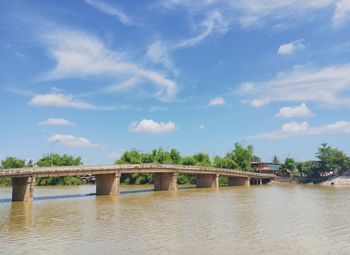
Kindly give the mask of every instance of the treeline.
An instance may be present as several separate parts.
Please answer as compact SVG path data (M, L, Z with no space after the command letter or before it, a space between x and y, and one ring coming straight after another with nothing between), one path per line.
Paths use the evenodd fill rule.
M294 176L317 178L321 176L334 176L343 175L349 173L350 169L350 157L340 150L336 148L333 148L326 143L322 143L315 155L317 159L316 161L296 162L293 158L287 157L281 166L280 175L293 177Z
M56 154L52 154L48 155L45 155L34 164L31 160L27 162L22 159L18 159L14 157L8 157L1 161L1 168L4 169L14 168L31 167L35 166L39 167L62 166L75 166L83 164L80 157L76 157L66 154L62 155ZM77 176L67 176L65 177L40 177L36 178L36 185L79 185L84 183L81 178ZM11 185L11 178L0 178L0 185Z
M140 152L135 149L124 152L120 158L114 164L136 164L145 163L168 164L175 164L197 166L217 167L219 168L238 169L244 171L254 171L251 164L253 162L260 162L260 158L254 155L252 145L244 146L240 143L236 143L231 151L227 152L224 156L215 156L212 160L208 153L197 153L193 155L186 156L182 156L179 151L173 148L169 151L162 148L155 149L148 153ZM325 143L318 148L316 155L318 160L314 161L300 162L296 162L292 157L287 157L281 166L279 175L288 176L316 177L334 175L342 175L350 171L350 157L340 150L332 147ZM1 161L1 169L28 167L36 166L40 167L59 166L74 166L83 164L80 157L76 157L69 155L50 154L44 156L35 163L31 161L27 162L24 160L13 157L9 157ZM82 178L75 176L68 177L41 177L36 179L37 185L78 185L83 183ZM121 182L127 184L143 184L152 183L152 174L143 174L135 173L133 174L123 174L121 178ZM178 177L178 184L194 184L196 179L194 175L180 174ZM0 184L10 184L11 180L0 178ZM227 183L227 178L220 178L220 183L223 184ZM273 158L273 163L281 164L275 155Z
M143 153L136 150L127 151L121 156L119 160L115 161L115 164L137 164L144 163L167 164L175 164L197 166L218 167L223 168L240 169L244 171L252 171L251 162L254 160L260 160L259 158L253 155L253 146L250 145L246 147L238 143L236 143L233 149L224 156L222 157L216 155L212 161L208 153L199 153L188 156L182 156L179 151L173 148L169 151L167 151L162 148L155 149L148 153ZM128 184L143 184L152 183L152 174L143 174L135 173L133 174L126 174L121 176L121 182ZM194 184L196 180L195 175L185 174L178 174L178 184ZM220 183L225 185L228 181L227 178L220 178Z

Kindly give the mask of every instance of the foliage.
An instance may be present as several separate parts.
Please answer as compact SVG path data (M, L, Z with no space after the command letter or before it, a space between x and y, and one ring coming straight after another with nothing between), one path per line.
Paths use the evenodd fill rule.
M297 171L298 172L300 176L305 177L313 177L314 175L314 167L312 161L309 161L305 162L300 162L296 163L296 167Z
M25 160L19 159L15 157L7 157L7 158L1 161L1 168L6 169L13 168L20 168L25 166ZM11 185L12 181L11 182L11 178L0 178L0 186L4 186ZM1 169L0 170L1 172Z
M56 154L49 154L51 155L46 155L39 159L36 164L40 167L59 166L73 166L82 165L82 162L80 157L76 157L69 155L65 154L61 156L62 155ZM41 186L46 185L79 185L83 183L80 177L76 176L68 176L64 177L38 177L36 180L37 185Z
M6 159L1 161L2 168L6 169L13 168L20 168L25 167L25 160L19 159L15 157L7 157Z
M297 173L296 163L293 158L287 157L285 160L284 165L283 163L280 169L281 174L285 176L289 176L291 177L296 176L298 172Z
M238 166L235 161L231 158L225 157L216 156L214 157L213 166L220 168L231 169L237 169L238 167Z
M316 154L317 157L320 161L319 168L319 173L332 173L336 175L338 175L350 170L350 158L342 151L336 148L329 147L327 143L323 143L319 148L317 153Z
M37 166L42 167L58 166L73 166L82 165L82 162L80 157L76 157L76 158L73 156L65 154L61 156L62 155L56 154L50 154L44 156L36 162Z
M226 158L230 159L237 164L238 169L245 171L250 171L252 170L251 163L253 159L253 147L252 145L248 145L247 147L242 146L240 143L235 143L235 147L234 148L231 152L227 153Z

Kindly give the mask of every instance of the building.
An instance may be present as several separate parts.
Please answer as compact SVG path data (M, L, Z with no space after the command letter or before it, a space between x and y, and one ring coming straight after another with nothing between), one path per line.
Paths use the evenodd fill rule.
M252 162L251 165L253 169L257 172L263 173L278 174L280 170L281 164L277 163L269 162Z

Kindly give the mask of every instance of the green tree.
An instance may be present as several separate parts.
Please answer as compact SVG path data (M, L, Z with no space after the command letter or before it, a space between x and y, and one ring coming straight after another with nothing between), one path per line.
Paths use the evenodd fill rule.
M76 157L69 155L65 154L61 156L62 155L56 154L50 154L44 156L36 162L37 166L42 167L50 167L51 165L56 166L76 166L81 165L83 164L80 157ZM63 177L38 177L36 181L37 185L43 186L44 185L79 185L83 183L80 177L76 176L67 176Z
M237 169L238 167L238 166L234 160L232 158L226 157L214 156L213 166L220 168L231 169Z
M181 164L181 160L182 160L180 153L180 152L173 148L174 149L171 149L170 153L170 157L172 161L172 164Z
M284 164L281 166L280 170L282 175L288 176L292 177L296 175L297 172L296 163L293 158L287 157L285 160Z
M193 156L193 157L196 162L196 166L204 166L209 167L211 166L211 162L210 157L208 154L204 153L198 153L194 155Z
M226 158L230 159L237 164L237 167L241 170L246 171L250 171L252 170L251 163L253 159L253 147L252 145L248 145L247 147L242 146L240 143L235 143L235 147L234 148L231 152L227 153Z
M15 157L7 157L7 158L1 161L2 167L2 168L6 169L13 168L20 168L25 167L25 160L19 159Z
M296 163L296 164L297 172L298 170L300 176L307 177L312 177L314 174L314 169L312 161L309 161L305 162L300 162Z
M323 173L332 174L338 175L350 170L350 158L342 151L336 148L329 147L327 143L323 143L319 148L317 153L316 154L317 157L320 161L319 169L319 173Z
M25 167L25 160L19 159L15 157L7 157L7 158L1 161L1 168L6 169L13 168L20 168ZM0 178L0 185L11 185L11 178ZM1 172L1 169L0 170Z
M196 161L194 157L192 156L187 156L182 159L182 164L185 165L194 166L196 165Z

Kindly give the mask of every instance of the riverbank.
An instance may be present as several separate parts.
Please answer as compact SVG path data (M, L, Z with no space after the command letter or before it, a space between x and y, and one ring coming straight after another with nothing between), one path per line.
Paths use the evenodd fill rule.
M346 186L350 187L350 176L341 176L337 177L329 178L328 180L321 183L319 184L326 186Z
M350 176L340 176L336 177L320 177L316 178L304 177L278 177L273 181L270 183L275 184L283 184L287 183L292 184L317 184L325 186L349 186L350 188Z

